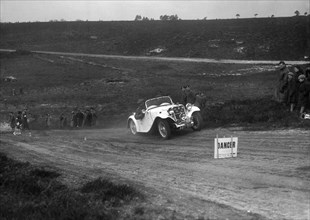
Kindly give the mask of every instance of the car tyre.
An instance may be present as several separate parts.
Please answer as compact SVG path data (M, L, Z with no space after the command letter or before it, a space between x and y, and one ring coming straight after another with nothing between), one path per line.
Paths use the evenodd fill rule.
M203 119L200 112L194 112L192 118L193 116L193 121L194 123L192 127L193 130L196 131L200 131L202 127L203 123Z
M168 122L165 120L159 119L157 125L158 131L160 135L163 139L169 139L171 136L171 129Z
M129 124L129 128L132 134L135 135L137 134L137 130L135 122L131 119L130 118Z

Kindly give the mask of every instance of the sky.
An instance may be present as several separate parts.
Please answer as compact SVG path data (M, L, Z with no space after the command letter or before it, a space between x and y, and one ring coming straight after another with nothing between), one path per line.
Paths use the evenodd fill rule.
M294 12L298 10L302 16L306 12L310 14L310 0L185 0L181 1L177 0L159 0L155 1L147 0L114 0L110 1L104 0L0 0L0 22L28 22L58 20L74 21L78 20L99 21L133 20L137 14L143 17L153 18L159 20L160 15L176 15L183 20L202 19L205 17L208 19L215 19L236 18L236 14L240 14L240 18L250 18L257 14L257 17L269 17L273 15L277 17L295 16Z

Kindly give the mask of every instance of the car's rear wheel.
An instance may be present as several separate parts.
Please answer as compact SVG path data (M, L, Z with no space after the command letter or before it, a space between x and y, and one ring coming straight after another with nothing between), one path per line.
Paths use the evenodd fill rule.
M200 112L194 112L192 118L193 116L193 121L194 123L192 127L193 130L196 131L200 131L202 127L203 123L203 119Z
M132 119L130 119L129 124L129 128L132 134L135 135L137 134L137 130L136 125Z
M160 119L159 121L158 119L157 128L158 126L158 131L160 135L163 139L169 139L171 136L171 129L168 122L165 120Z

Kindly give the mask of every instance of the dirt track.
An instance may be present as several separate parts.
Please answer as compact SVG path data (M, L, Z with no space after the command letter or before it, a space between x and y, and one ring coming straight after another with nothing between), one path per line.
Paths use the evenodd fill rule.
M213 219L251 219L255 218L286 219L309 219L310 193L310 131L294 130L262 131L253 132L228 129L206 130L199 132L185 131L174 135L171 140L164 141L155 135L144 135L132 136L124 127L98 130L52 131L43 132L33 131L31 137L26 135L17 137L10 134L1 135L1 145L0 150L15 158L35 164L53 166L57 167L66 174L65 180L80 182L88 178L95 178L101 176L108 176L121 180L128 180L143 187L153 196L152 201L155 205L160 205L183 215L197 218L201 216ZM220 137L233 135L239 137L238 157L231 159L213 159L213 145L216 134Z
M215 63L238 64L265 64L274 65L278 64L279 61L264 60L243 60L221 59L217 59L199 58L195 58L173 57L169 57L147 56L131 56L113 55L99 54L77 53L60 52L44 51L31 51L32 53L41 54L55 55L64 56L73 56L103 58L121 59L134 60L144 60L148 61L152 60L161 61L183 62L206 63ZM284 61L288 64L293 65L305 65L310 63L309 61ZM0 52L16 52L16 50L8 49L0 49Z

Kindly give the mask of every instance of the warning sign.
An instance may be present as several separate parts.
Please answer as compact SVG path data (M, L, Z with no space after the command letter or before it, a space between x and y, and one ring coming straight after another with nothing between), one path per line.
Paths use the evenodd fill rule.
M217 136L214 141L214 158L222 158L237 157L238 139L238 137L222 138L218 138Z

